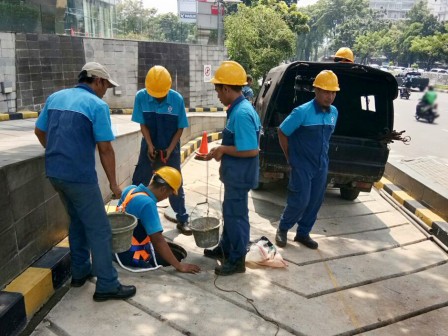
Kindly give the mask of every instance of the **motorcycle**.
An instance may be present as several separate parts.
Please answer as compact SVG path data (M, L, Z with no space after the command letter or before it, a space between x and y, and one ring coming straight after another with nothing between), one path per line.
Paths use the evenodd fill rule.
M420 119L424 119L429 123L433 123L433 122L439 115L437 112L437 104L433 104L433 105L427 103L423 101L420 101L417 105L416 109L416 113L415 117L417 121Z
M410 88L408 88L404 86L403 86L399 88L400 92L399 90L400 98L403 99L409 99L410 97L411 92Z

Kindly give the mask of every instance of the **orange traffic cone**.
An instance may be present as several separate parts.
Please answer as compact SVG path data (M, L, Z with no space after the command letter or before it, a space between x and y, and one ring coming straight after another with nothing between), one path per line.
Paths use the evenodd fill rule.
M207 133L205 130L202 135L202 138L200 147L197 153L196 154L195 159L200 160L206 160L206 157L208 153L208 140Z

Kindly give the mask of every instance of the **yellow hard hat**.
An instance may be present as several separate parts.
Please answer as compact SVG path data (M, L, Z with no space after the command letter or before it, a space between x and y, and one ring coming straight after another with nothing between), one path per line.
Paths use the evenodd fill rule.
M336 51L335 58L339 58L344 59L351 62L352 64L354 61L354 57L353 53L351 49L346 47L342 47L337 52Z
M146 76L145 82L145 86L147 91L152 97L159 98L165 97L168 93L171 87L172 81L170 74L166 68L160 65L156 65L151 68L148 72Z
M211 83L216 84L220 84L242 86L247 85L247 77L246 72L242 66L238 63L234 61L223 61L216 71L213 78L211 79Z
M313 83L313 86L324 90L331 91L340 91L338 80L337 76L330 70L322 70L316 77Z
M178 191L181 186L182 180L181 173L176 169L172 167L168 166L164 166L156 171L155 175L163 179L173 190L175 195L177 195Z

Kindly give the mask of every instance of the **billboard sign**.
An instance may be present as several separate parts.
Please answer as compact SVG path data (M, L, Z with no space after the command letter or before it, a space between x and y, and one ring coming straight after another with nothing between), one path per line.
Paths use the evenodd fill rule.
M196 23L197 15L197 13L196 0L177 0L178 4L178 15L179 17L181 22L190 23Z

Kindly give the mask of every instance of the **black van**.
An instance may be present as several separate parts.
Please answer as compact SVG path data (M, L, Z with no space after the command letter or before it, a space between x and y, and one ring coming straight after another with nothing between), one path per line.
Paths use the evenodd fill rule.
M332 70L338 77L340 89L333 104L337 107L339 114L335 130L330 141L329 157L330 161L328 179L329 186L340 188L341 198L354 200L361 191L370 192L374 182L381 180L389 154L388 138L393 130L394 113L393 100L397 98L398 90L397 82L392 74L360 64L338 63L321 63L297 61L293 63L280 65L270 70L265 79L255 102L255 107L259 114L263 128L260 143L260 188L264 183L281 180L288 177L289 168L278 141L277 128L294 108L314 98L313 80L321 70Z

